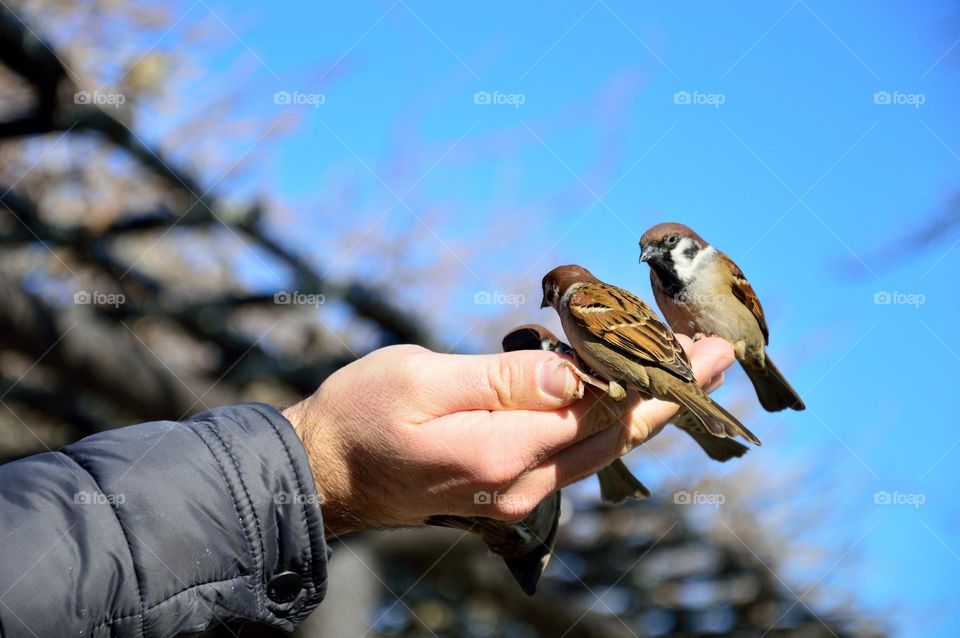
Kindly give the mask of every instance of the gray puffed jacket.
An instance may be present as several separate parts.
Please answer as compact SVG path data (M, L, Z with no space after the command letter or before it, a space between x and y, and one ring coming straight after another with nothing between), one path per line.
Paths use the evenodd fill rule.
M41 454L0 466L0 635L4 637L92 636L153 637L200 631L219 623L258 622L289 630L303 621L325 596L328 551L312 475L303 446L292 427L275 408L260 404L244 404L215 409L181 422L164 421L147 423L98 434L54 452Z

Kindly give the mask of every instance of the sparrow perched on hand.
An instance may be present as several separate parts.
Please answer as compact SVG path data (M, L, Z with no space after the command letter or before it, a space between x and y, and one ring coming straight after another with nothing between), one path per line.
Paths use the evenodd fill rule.
M491 552L502 557L516 580L526 594L533 595L540 578L549 561L556 538L560 514L561 493L557 490L541 502L521 522L509 523L486 517L469 517L445 515L431 517L425 522L429 525L447 527L468 531L480 536ZM572 351L548 330L540 325L528 324L514 329L503 338L502 347L505 352L540 349L567 353Z
M616 399L625 397L625 386L655 398L678 404L690 411L709 433L719 438L740 436L759 446L759 440L731 414L710 399L697 384L689 361L679 342L671 331L643 301L629 292L600 281L584 268L576 265L556 267L542 279L543 299L541 307L551 306L556 310L570 343L584 362L608 381L610 396Z
M619 504L628 499L642 499L651 496L649 489L633 475L627 466L619 459L617 459L596 474L600 484L601 496L604 501L611 504ZM503 338L503 347L505 351L520 349L531 349L532 344L539 344L537 347L573 357L582 368L586 367L569 345L561 341L550 331L544 327L536 324L527 324L516 329Z
M676 332L696 338L701 335L720 337L734 344L735 354L754 387L762 407L768 411L779 411L788 408L804 410L804 403L766 353L765 347L769 340L768 330L761 304L740 268L726 255L709 244L688 227L677 223L662 223L651 228L640 238L641 262L649 263L652 288L658 305L667 321Z
M735 440L728 438L719 438L710 434L703 426L689 411L682 410L671 422L697 442L710 458L722 462L743 456L748 451L747 447ZM651 496L649 490L635 477L621 460L617 459L611 465L597 473L601 488L601 496L606 503L618 504L630 498L640 499ZM531 324L520 328L539 330L538 336L542 341L544 348L575 357L580 368L589 369L570 346L556 338L552 333L541 326ZM519 335L522 329L518 328L504 339L504 349L511 335ZM531 341L536 337L530 337Z

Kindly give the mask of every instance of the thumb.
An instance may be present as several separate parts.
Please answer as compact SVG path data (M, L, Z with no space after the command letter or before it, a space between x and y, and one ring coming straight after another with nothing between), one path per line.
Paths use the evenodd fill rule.
M575 374L568 360L552 352L536 351L518 351L500 354L482 355L434 355L423 374L429 378L428 385L434 389L428 393L429 409L437 415L470 410L553 410L566 406L583 396L583 384Z

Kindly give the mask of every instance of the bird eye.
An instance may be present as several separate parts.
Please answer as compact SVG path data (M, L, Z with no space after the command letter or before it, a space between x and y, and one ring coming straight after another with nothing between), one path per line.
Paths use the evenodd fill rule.
M676 245L678 241L678 237L675 235L673 235L666 238L665 243L668 247L672 247Z

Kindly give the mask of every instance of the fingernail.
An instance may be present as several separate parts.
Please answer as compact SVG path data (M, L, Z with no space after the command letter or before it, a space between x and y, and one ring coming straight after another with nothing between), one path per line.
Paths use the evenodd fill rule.
M540 388L547 394L561 400L567 400L573 398L580 398L583 394L583 385L567 364L557 360L557 362L546 362L541 365L540 376Z

